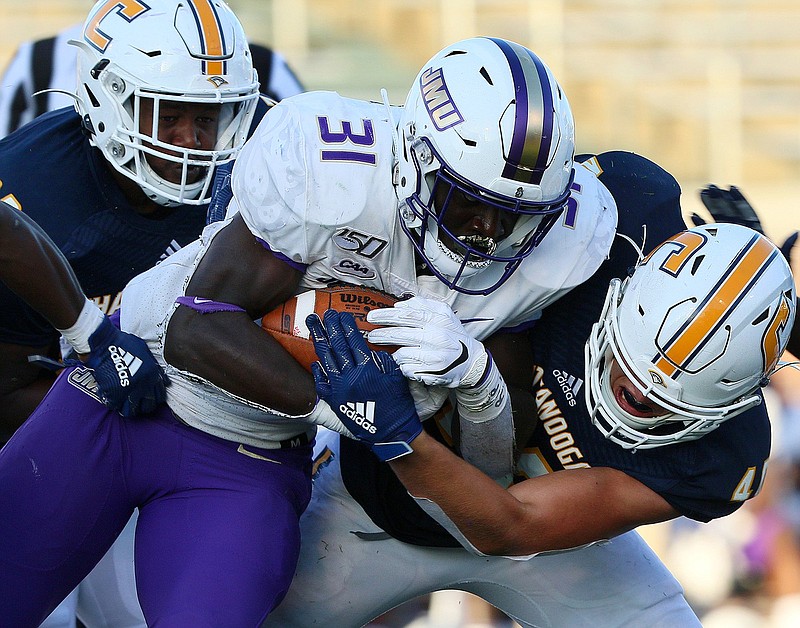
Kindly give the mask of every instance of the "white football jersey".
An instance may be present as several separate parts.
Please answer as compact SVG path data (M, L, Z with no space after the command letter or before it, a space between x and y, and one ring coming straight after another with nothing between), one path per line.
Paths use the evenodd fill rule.
M502 286L488 296L468 295L450 290L434 276L416 276L413 245L402 230L392 175L394 162L392 142L397 118L390 120L385 105L349 99L330 92L308 92L283 101L266 116L237 159L232 178L233 196L228 215L239 211L253 234L290 259L308 265L302 284L307 290L342 281L377 288L398 296L412 294L447 301L473 336L482 340L502 328L534 320L542 308L591 276L608 254L615 232L617 216L614 199L591 171L577 164L571 199L566 210L541 243ZM504 267L497 263L466 281L465 286L475 288L493 283L487 276L499 277Z
M402 230L392 175L397 107L390 113L384 105L349 99L332 92L309 92L286 99L270 110L238 156L232 174L233 199L228 210L228 220L238 211L254 235L266 242L272 250L307 266L300 291L344 282L376 288L400 296L415 294L448 302L472 335L483 340L496 331L537 319L542 308L592 275L608 254L615 233L617 214L613 198L590 170L578 165L569 206L540 244L509 279L489 296L468 295L450 290L434 276L417 276L413 245ZM164 336L177 297L183 295L193 272L212 238L227 221L207 226L200 241L183 248L153 269L132 280L123 294L122 328L145 339L173 383L167 389L167 401L177 416L194 427L230 440L261 446L288 438L308 428L306 424L275 415L233 396L194 375L172 368L163 359ZM490 267L470 279L474 287L487 285L486 274L503 270Z

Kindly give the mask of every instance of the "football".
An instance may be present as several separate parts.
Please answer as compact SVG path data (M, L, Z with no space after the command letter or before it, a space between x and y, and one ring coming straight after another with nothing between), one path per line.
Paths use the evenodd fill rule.
M353 315L360 330L367 332L377 327L367 321L366 316L370 310L391 307L399 300L395 297L379 290L353 285L340 285L307 291L291 298L264 316L261 321L262 328L272 335L303 367L310 372L312 363L317 360L310 334L305 322L307 316L314 313L322 317L326 310L331 309L342 312L348 312ZM370 345L373 350L392 351L397 347Z

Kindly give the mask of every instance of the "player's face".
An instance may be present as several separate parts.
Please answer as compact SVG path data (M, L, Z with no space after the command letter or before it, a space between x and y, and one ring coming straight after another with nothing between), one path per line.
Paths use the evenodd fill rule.
M162 100L159 107L157 123L157 140L191 150L212 150L216 142L221 104L203 104L167 101ZM172 183L181 183L182 163L163 159L148 154L146 158L151 168L161 177ZM142 98L139 129L142 134L152 135L153 127L153 99ZM195 183L206 173L206 169L199 166L189 166L188 171L188 183ZM156 147L154 150L177 157L178 153Z
M513 230L518 215L500 208L480 201L477 197L465 193L460 190L452 189L446 185L437 185L434 192L435 206L438 209L446 206L446 213L442 222L447 229L465 243L484 253L492 254L498 242ZM451 238L444 233L440 233L440 239L451 251L458 252L462 249L453 243Z
M623 372L616 360L611 362L610 381L611 387L616 403L625 411L634 416L642 418L649 418L667 414L667 410L647 399Z

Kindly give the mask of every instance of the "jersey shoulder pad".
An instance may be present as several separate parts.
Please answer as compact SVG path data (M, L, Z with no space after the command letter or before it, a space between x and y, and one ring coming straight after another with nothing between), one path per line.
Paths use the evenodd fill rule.
M558 221L520 268L528 280L554 290L568 290L578 285L590 277L607 257L613 242L617 224L617 209L615 200L606 188L589 169L578 166L568 204Z
M392 137L386 114L374 104L341 97L333 92L307 92L280 102L267 113L255 133L242 150L234 166L231 183L234 196L228 216L238 210L253 233L267 242L273 250L278 251L299 262L312 263L330 239L330 231L341 226L378 221L370 233L378 235L387 229L387 208L393 212L396 202L391 183Z

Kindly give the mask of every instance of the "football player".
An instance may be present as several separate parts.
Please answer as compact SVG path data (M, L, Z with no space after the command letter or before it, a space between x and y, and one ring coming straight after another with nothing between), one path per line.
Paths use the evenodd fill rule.
M38 223L65 254L86 294L110 315L119 307L120 294L127 281L194 239L202 232L215 166L233 159L246 138L258 96L258 85L242 28L225 4L209 0L185 3L159 3L158 7L138 6L125 12L118 6L98 1L89 14L79 39L72 42L78 49L78 84L74 108L64 108L37 118L34 123L0 141L0 199L20 209ZM35 408L53 381L53 374L26 360L31 353L58 357L58 332L1 285L0 298L4 306L0 318L0 415L6 439Z
M146 422L121 422L104 410L83 386L80 369L64 373L50 396L82 418L79 429L61 430L64 420L43 406L30 418L27 430L9 443L0 459L0 498L20 513L0 536L15 542L0 544L0 606L15 588L16 617L34 617L87 570L136 506L140 511L136 542L137 587L147 623L165 621L239 626L257 623L283 598L294 572L301 537L298 522L310 496L310 443L318 423L341 424L325 402L318 403L311 376L254 321L296 292L341 281L434 298L460 312L476 337L484 338L535 319L542 307L586 279L603 262L617 225L614 201L590 169L574 166L573 121L567 100L547 67L532 51L504 39L475 38L447 47L427 63L415 81L404 108L347 99L333 93L303 93L271 108L235 162L228 219L208 226L200 239L129 283L124 292L122 329L144 337L169 374L168 407L151 414ZM468 344L439 375L474 410L473 423L504 435L509 469L512 443L508 403L484 404L500 384L496 366L482 346ZM67 449L84 453L54 482L41 487L82 496L80 509L72 500L61 504L71 527L30 525L53 500L26 500L30 447L47 458ZM26 554L46 535L60 551L50 558ZM440 404L420 391L420 406L431 413ZM103 437L120 444L98 453ZM107 490L106 483L124 482L127 491Z
M640 525L668 520L683 515L703 522L729 514L760 491L770 447L770 427L760 390L777 368L794 320L796 299L793 276L779 249L759 233L738 224L712 224L681 232L654 249L627 279L613 278L604 299L590 289L580 291L581 307L568 297L547 312L530 338L536 365L531 391L539 407L539 422L525 454L535 462L521 465L528 478L504 490L421 429L401 368L384 352L373 356L348 316L328 311L324 326L316 315L308 323L321 360L314 373L318 391L357 438L375 450L384 442L405 441L414 451L389 463L417 502L486 566L471 570L458 553L427 550L427 560L415 560L419 579L470 590L486 598L524 625L698 625L674 606L650 603L676 594L658 561L631 530ZM358 402L374 404L375 423L369 431L362 428L343 410ZM374 545L382 569L396 571L389 556ZM490 556L513 557L522 562L506 561L506 574ZM570 553L534 558L543 552L583 547ZM395 577L394 586L413 596ZM587 311L597 320L589 329Z
M118 309L121 291L128 280L196 238L205 224L211 178L216 166L233 159L246 138L258 97L258 85L242 27L225 3L216 0L168 1L153 5L98 2L91 10L75 42L78 64L75 107L51 112L0 141L0 198L36 221L65 255L85 293L108 315ZM54 372L39 365L48 360L28 361L30 354L59 358L59 330L8 289L12 286L0 284L0 442L4 442L43 399L54 378ZM135 596L122 605L125 614L117 616L101 610L110 625L133 625L135 615L144 626ZM105 588L115 581L102 575L93 582L104 589L92 598L108 599ZM133 583L133 569L122 570L111 566L109 572L127 573ZM129 414L137 409L132 405L120 409Z

